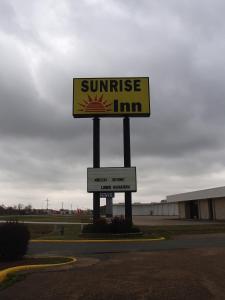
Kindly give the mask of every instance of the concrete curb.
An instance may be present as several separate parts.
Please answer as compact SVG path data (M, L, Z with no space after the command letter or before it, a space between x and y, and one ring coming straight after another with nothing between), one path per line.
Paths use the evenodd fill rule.
M50 267L61 266L69 264L71 264L77 261L77 259L73 257L64 257L71 259L71 261L62 263L48 264L31 265L27 265L17 266L5 269L0 271L0 283L1 283L5 280L6 280L8 275L19 271L23 271L35 269L49 268ZM62 258L64 258L63 256Z
M98 240L93 239L85 240L87 239L79 240L32 240L29 242L36 243L113 243L130 242L141 242L158 241L165 240L165 238L163 237L158 237L160 238L144 239L106 239L101 239L103 240L98 239Z

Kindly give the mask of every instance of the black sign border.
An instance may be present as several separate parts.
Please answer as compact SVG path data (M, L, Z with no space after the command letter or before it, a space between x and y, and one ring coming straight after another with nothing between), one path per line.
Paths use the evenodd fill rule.
M107 117L111 118L132 117L150 117L151 113L150 104L150 92L149 77L94 77L96 78L88 77L90 78L83 77L85 78L73 78L73 110L72 114L74 118L92 118L97 117L101 118L102 117L107 118ZM124 113L108 114L78 114L74 114L74 108L75 90L74 85L75 87L74 81L78 79L79 80L83 80L88 79L86 80L95 79L126 79L124 78L132 79L136 78L141 79L148 79L148 86L149 104L149 113L130 113L122 114Z

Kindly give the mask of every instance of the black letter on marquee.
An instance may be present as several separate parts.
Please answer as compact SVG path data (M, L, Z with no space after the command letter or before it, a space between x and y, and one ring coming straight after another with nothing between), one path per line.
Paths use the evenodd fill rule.
M140 80L134 80L134 91L141 91L140 84Z
M100 87L100 92L107 92L108 90L108 81L106 80L100 80L100 85L99 89Z
M90 85L91 90L92 92L96 92L98 89L98 81L97 80L93 81L95 80L91 80Z
M118 83L117 80L111 80L110 83L110 92L118 92L117 85L118 87Z
M142 107L141 103L137 102L138 103L132 103L132 112L137 112L135 111L140 112L142 111Z
M127 91L131 91L132 89L132 87L131 80L125 80L125 86L124 90Z
M121 112L130 112L130 104L127 102L121 102L120 104L120 108Z
M118 100L116 98L114 101L114 112L118 112Z
M87 80L83 80L81 83L82 88L81 89L82 92L87 92L88 90L88 81Z

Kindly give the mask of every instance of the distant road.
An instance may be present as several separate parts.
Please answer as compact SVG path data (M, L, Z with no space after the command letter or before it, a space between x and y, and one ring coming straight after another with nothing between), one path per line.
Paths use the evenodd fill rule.
M68 225L72 224L77 225L83 225L88 224L90 223L76 222L69 222L53 221L55 222L49 221L51 222L45 221L23 221L19 220L19 222L29 224L51 224L55 225L53 224L58 225L56 224L64 225ZM3 220L0 220L0 223L8 222L7 221Z
M66 255L70 256L77 255L83 255L100 254L109 253L126 252L149 251L160 251L164 250L185 249L197 248L220 247L225 247L225 237L211 237L213 238L206 237L208 238L190 239L174 240L135 242L122 242L112 243L108 242L100 243L84 243L86 242L78 243L30 243L29 250L28 254L33 255L43 254L58 255Z

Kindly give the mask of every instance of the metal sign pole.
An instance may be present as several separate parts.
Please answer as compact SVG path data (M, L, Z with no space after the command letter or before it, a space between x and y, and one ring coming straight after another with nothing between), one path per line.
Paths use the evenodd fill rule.
M131 161L130 142L130 122L129 117L124 117L123 122L123 132L124 150L124 167L131 167ZM125 192L125 217L126 221L132 224L132 196L131 192Z
M106 200L106 217L111 218L113 215L113 202L112 204L113 198L111 197L107 197Z
M95 168L99 168L100 166L100 120L98 117L94 117L93 120L93 167ZM97 221L100 217L100 192L94 192L93 195L93 223L96 223Z

